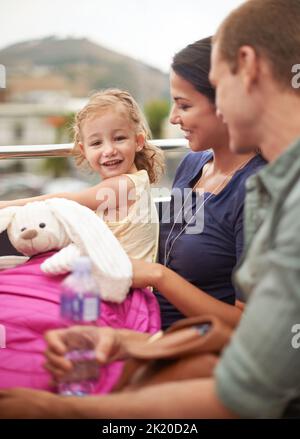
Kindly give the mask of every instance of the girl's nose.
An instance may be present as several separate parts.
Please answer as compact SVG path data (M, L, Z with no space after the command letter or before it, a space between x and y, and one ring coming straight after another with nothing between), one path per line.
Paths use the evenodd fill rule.
M115 154L115 149L111 143L107 143L103 145L102 155L103 154L105 156L111 156Z
M169 120L171 124L178 124L180 123L179 118L179 114L178 116L177 110L175 105L173 105L171 109L170 115L169 116Z

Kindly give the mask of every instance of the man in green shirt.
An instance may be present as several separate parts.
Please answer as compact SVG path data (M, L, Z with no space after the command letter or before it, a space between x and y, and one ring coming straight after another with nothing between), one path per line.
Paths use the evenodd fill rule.
M295 339L300 317L300 90L295 72L300 61L300 0L250 0L231 13L216 34L212 58L211 81L216 86L218 110L228 124L232 150L243 154L258 146L269 165L248 181L245 217L246 249L235 279L239 288L249 299L242 319L229 345L216 368L214 377L152 386L137 391L90 398L64 398L44 392L19 390L0 393L0 415L16 417L150 418L186 418L281 417L293 411L297 414L297 401L300 397L300 350ZM125 340L136 335L126 331L107 329L98 330L98 350L104 363L107 359L122 358L122 346ZM63 369L64 338L65 330L51 332L48 337L49 346L48 359L52 371ZM134 268L134 285L138 286L156 276L162 283L161 272L141 273L137 264Z
M235 282L249 300L244 315L232 341L215 372L217 394L224 405L242 417L282 417L286 411L295 410L297 400L300 396L300 351L293 346L293 329L300 321L300 109L300 83L298 89L293 72L300 61L300 0L251 0L234 12L224 21L215 37L210 78L217 91L218 110L228 124L232 151L245 154L254 145L259 145L262 155L270 164L247 181L247 194L245 206L245 253L234 276Z

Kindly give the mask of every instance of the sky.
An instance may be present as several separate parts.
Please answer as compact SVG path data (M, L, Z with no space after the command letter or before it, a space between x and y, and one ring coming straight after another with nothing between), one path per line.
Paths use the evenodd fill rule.
M86 0L82 1L70 0L2 0L0 12L0 49L17 42L53 35L60 37L85 37L105 47L130 56L167 72L173 55L187 44L214 33L222 20L233 9L241 4L244 0Z

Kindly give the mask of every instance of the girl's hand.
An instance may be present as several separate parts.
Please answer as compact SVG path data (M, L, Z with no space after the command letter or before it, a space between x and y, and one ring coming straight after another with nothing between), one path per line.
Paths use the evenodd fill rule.
M47 332L45 338L48 345L45 354L47 360L44 367L52 374L55 382L57 381L72 370L73 366L72 362L65 358L65 354L70 350L70 343L72 343L72 334L75 338L79 335L85 339L94 347L96 358L101 365L121 358L122 354L122 341L118 331L108 327L104 328L101 328L89 326L74 326L67 329L52 330Z

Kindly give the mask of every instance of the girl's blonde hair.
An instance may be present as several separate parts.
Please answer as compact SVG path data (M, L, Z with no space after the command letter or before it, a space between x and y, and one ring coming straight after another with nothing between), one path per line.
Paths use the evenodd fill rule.
M114 107L123 106L130 121L134 124L137 134L142 133L145 137L145 143L143 149L135 154L135 164L138 170L146 169L151 183L156 183L164 171L164 156L162 150L148 142L151 138L150 130L144 116L135 100L128 92L117 89L107 89L94 93L91 97L85 107L76 114L73 127L74 135L74 145L73 154L75 157L75 161L78 166L90 168L86 159L79 146L79 143L83 143L81 132L82 125L85 120L101 111Z

